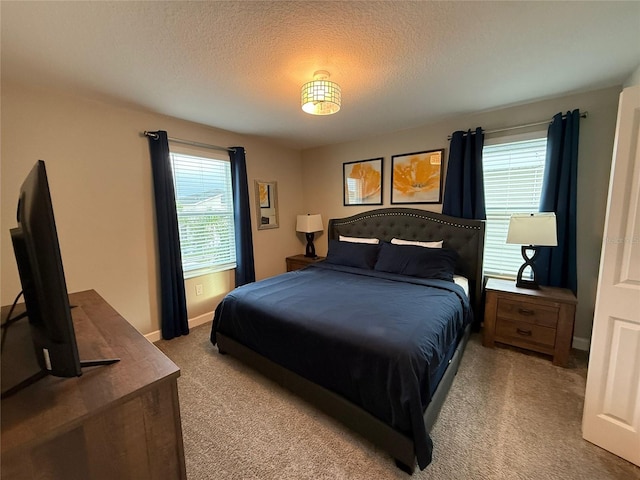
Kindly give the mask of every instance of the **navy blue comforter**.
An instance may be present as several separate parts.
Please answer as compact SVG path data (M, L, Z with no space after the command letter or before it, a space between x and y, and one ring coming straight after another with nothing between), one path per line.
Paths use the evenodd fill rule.
M280 275L237 288L226 296L215 311L211 340L215 344L218 331L286 368L344 397L413 439L420 468L424 468L431 460L432 444L424 425L423 414L434 389L433 382L441 362L460 337L471 316L468 300L462 288L451 282L416 278L348 267L318 263L304 269Z

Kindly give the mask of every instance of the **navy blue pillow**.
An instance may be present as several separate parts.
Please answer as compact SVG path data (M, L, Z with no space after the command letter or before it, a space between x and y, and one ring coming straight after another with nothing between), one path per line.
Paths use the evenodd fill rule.
M397 245L385 242L381 246L379 255L374 270L424 278L452 281L458 256L456 251L445 248L430 248L408 245Z
M346 266L356 267L366 269L373 269L377 259L379 248L379 244L367 244L361 243L343 242L336 240L330 240L326 260L327 263Z

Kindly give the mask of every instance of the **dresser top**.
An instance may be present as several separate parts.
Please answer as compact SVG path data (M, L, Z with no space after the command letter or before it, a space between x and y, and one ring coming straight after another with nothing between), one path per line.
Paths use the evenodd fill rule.
M69 295L70 304L77 306L72 309L73 322L81 361L105 358L120 358L119 362L110 365L85 368L81 377L63 378L47 376L12 396L2 400L1 432L2 436L2 454L15 447L35 444L74 428L90 415L123 403L137 394L166 379L179 377L179 368L155 346L143 336L94 291L90 290ZM9 309L3 306L3 315Z

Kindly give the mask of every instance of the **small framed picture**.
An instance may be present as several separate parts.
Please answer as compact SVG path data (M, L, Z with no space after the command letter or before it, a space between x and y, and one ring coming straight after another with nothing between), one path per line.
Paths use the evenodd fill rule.
M358 205L382 205L383 157L351 162L347 162L343 164L343 197L345 206Z
M258 184L259 190L259 196L260 208L271 208L270 201L270 184L262 182Z
M399 204L431 203L435 204L442 203L442 176L444 149L439 149L396 155L392 156L391 175L391 204Z

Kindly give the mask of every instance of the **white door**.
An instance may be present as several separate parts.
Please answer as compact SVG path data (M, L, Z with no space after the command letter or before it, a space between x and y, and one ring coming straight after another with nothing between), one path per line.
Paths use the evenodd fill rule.
M623 90L620 98L609 190L609 194L601 258L590 353L583 420L583 438L635 464L640 466L640 84Z

